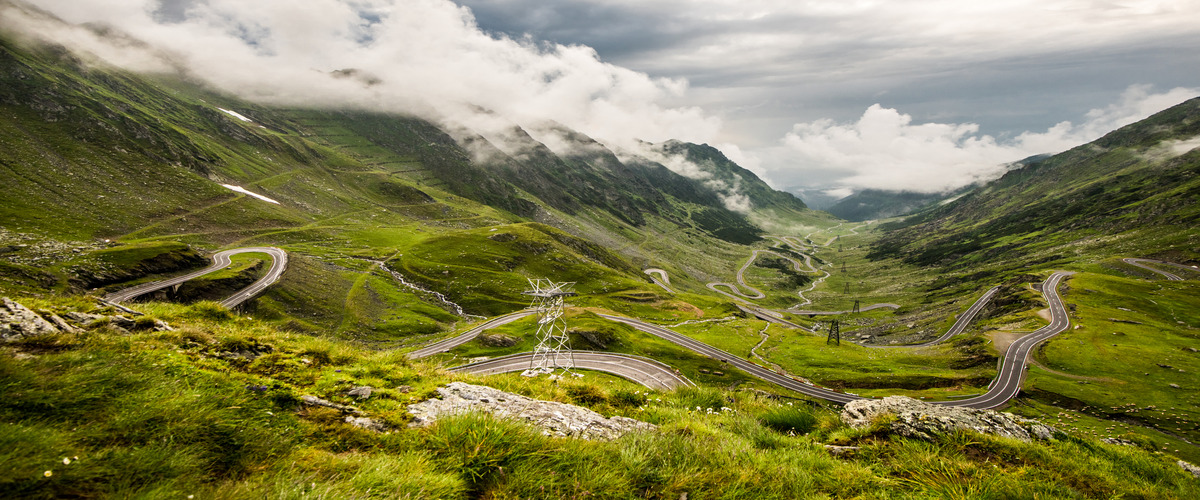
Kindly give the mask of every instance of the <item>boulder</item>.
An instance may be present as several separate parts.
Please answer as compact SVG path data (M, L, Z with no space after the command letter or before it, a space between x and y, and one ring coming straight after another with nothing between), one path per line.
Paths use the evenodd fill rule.
M588 409L564 403L538 400L488 387L456 382L437 389L441 399L434 398L407 406L414 418L411 426L417 427L430 425L440 417L471 412L483 412L499 417L522 421L541 428L544 435L599 440L613 440L630 431L656 429L654 425L629 418L617 416L610 418Z
M903 396L891 396L879 400L865 399L853 401L845 405L841 413L842 420L852 427L859 428L867 426L882 415L895 415L894 420L887 424L893 433L906 437L930 440L935 436L962 430L972 430L981 433L1013 438L1025 441L1052 439L1057 430L1033 420L1002 412L931 404Z
M369 399L372 394L374 390L371 386L357 386L350 389L346 395L354 397L361 400L365 399Z
M36 313L20 304L6 297L0 301L0 337L6 342L13 342L28 337L54 333L59 333L59 329Z
M352 426L375 432L386 432L388 429L384 423L365 417L360 417L346 416L344 420L347 423L351 424Z
M1187 472L1191 473L1195 478L1200 478L1200 467L1180 459L1177 463L1181 468Z
M479 342L485 346L492 347L510 347L515 345L518 343L518 339L509 335L499 334L490 334L486 333L480 335L478 338Z

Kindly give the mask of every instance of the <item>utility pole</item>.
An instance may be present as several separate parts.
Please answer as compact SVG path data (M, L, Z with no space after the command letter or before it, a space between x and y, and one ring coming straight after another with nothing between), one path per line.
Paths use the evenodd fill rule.
M860 313L860 301L856 299L853 306L852 313L855 314Z
M840 346L840 332L839 323L836 319L831 322L828 333L827 344L835 344Z
M848 280L847 282L845 282L844 290L844 294L846 294L850 293L850 284Z
M534 377L540 374L551 374L557 368L563 369L564 374L571 373L577 376L583 375L573 373L574 362L565 323L562 317L565 307L565 297L577 295L572 289L574 282L555 283L545 279L529 279L530 289L522 293L534 297L531 307L537 311L538 323L537 336L540 342L534 350L529 369L520 374L524 376Z

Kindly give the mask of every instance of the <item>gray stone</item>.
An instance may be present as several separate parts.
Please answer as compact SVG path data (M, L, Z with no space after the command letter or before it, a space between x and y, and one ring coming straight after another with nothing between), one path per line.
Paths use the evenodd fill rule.
M349 406L335 403L309 395L301 396L301 401L305 404L312 406L319 406L326 407L338 410L344 413L349 413L359 415L363 413L356 408Z
M1195 478L1200 478L1200 467L1180 459L1177 463L1181 468L1187 472L1191 473Z
M853 401L845 405L841 413L842 420L852 427L861 428L869 425L882 415L894 415L896 419L888 424L892 432L905 437L930 440L936 435L946 434L959 430L972 430L981 433L1013 438L1025 441L1052 439L1057 430L1033 420L1021 418L1015 415L996 411L937 405L902 396L891 396L880 400L865 399Z
M859 447L855 446L824 445L825 450L831 454L831 455L840 457L852 455L859 450Z
M348 391L347 395L355 397L360 400L369 399L373 391L373 388L369 386L357 386Z
M61 317L55 314L50 314L48 317L49 321L57 327L60 331L68 333L75 333L79 330L71 325Z
M105 318L102 315L72 311L63 314L66 318L71 320L80 325L84 325L85 326L93 322Z
M496 333L485 333L478 336L479 343L489 347L510 347L515 345L519 342L517 338L507 335Z
M56 333L60 331L56 326L22 305L6 297L0 303L0 337L6 342L13 342L28 337Z
M1107 444L1122 446L1138 446L1135 442L1128 440L1120 438L1102 438L1101 441Z
M355 427L377 432L384 432L388 430L387 426L381 422L365 417L358 417L348 416L343 420L347 423L349 423Z
M114 315L109 317L111 325L128 330L133 330L136 326L136 322L131 319L121 315Z
M1169 387L1176 389L1180 389L1182 387L1179 385L1174 383L1170 383L1172 384L1169 384Z
M538 400L488 387L457 382L453 382L437 389L442 399L431 399L407 406L414 418L411 427L426 426L445 416L474 412L480 412L524 422L540 427L544 435L599 440L616 439L627 432L635 430L652 430L657 427L645 422L618 416L607 418L589 409L563 403Z

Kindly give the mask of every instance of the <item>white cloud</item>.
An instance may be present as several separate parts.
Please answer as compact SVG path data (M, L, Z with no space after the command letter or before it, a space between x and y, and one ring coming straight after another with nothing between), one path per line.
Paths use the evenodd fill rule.
M1128 88L1116 104L1087 112L1085 123L1060 122L1044 132L1025 132L1009 141L999 141L991 136L980 134L977 124L931 123L914 124L911 116L877 104L868 108L855 123L840 124L825 120L797 124L782 140L782 147L765 152L773 160L767 174L782 185L801 185L805 176L813 184L810 174L823 178L823 183L834 188L867 188L924 192L939 192L998 177L1006 170L1006 164L1037 154L1060 152L1096 139L1106 133L1200 94L1200 89L1175 88L1163 93L1153 93L1148 85L1136 85Z
M611 143L628 144L637 139L660 142L671 138L702 142L712 139L720 129L720 121L695 107L664 105L667 100L679 98L688 87L685 81L650 76L601 61L593 49L493 36L480 30L470 12L447 0L258 0L210 0L192 2L180 22L157 22L152 15L158 2L143 0L118 0L82 4L76 0L34 0L35 4L71 22L107 24L149 43L157 56L138 59L111 49L111 44L81 29L48 28L43 21L37 30L44 36L96 54L110 63L138 70L168 69L130 62L153 61L168 53L191 73L220 88L262 102L292 105L349 105L366 109L414 113L449 124L485 127L502 122L480 115L481 108L504 117L503 122L525 123L552 120ZM331 78L330 71L354 68L379 80L371 86L356 78Z

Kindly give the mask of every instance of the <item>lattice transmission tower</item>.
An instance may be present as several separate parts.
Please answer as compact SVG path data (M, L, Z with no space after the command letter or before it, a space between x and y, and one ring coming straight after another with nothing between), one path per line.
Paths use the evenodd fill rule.
M574 282L556 283L546 279L529 279L530 289L522 293L533 297L531 308L536 310L538 318L538 327L537 336L539 343L535 349L530 366L522 375L532 377L542 374L550 374L556 369L562 369L565 373L571 373L574 368L574 361L565 322L562 318L565 308L565 297L576 295L573 290Z

